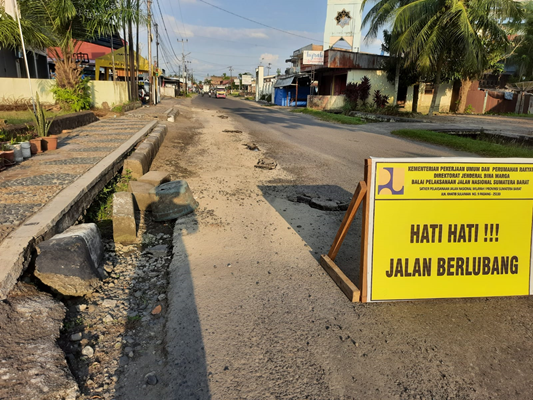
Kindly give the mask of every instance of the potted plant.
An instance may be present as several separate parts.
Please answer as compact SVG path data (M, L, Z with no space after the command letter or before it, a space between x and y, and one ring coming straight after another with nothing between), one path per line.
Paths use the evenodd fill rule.
M25 136L18 136L17 139L20 144L22 152L23 159L27 159L31 157L31 147L29 139L32 137L28 135L23 135Z
M33 154L42 152L42 145L44 145L44 150L53 150L57 148L57 136L53 135L47 138L48 132L53 121L54 120L47 121L44 110L40 102L38 93L36 93L35 104L36 110L32 115L36 131L38 137L30 140L31 145L31 149Z
M18 137L12 137L10 145L11 149L13 149L14 153L14 159L16 163L19 163L23 161L22 149L20 144L18 141Z
M5 161L5 163L7 166L15 164L15 156L14 151L9 144L3 144L2 147L2 157Z

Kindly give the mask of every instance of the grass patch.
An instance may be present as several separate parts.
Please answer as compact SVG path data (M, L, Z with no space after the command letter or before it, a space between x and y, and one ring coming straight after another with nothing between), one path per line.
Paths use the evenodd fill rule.
M117 174L100 192L93 201L87 212L83 222L92 222L97 224L101 230L103 235L112 225L113 194L117 192L128 191L128 183L132 180L131 171L127 170L125 175Z
M0 111L0 120L6 120L6 124L21 124L33 122L32 116L33 112L29 110L24 111ZM71 112L61 110L57 112L49 111L45 111L45 115L48 119L48 117L53 117L70 113Z
M325 121L343 124L358 125L365 124L364 120L358 117L352 117L340 114L334 114L322 111L315 110L306 108L300 108L298 109L291 110L291 112L296 113L301 113L314 116L318 119Z
M499 158L511 157L528 158L533 158L533 149L510 145L505 145L483 140L479 140L451 135L444 133L425 130L407 129L403 129L390 132L394 135L424 142L443 146L451 149L473 153L481 156Z
M500 116L509 117L510 117L533 118L533 114L528 114L510 113L493 113L489 112L485 114Z

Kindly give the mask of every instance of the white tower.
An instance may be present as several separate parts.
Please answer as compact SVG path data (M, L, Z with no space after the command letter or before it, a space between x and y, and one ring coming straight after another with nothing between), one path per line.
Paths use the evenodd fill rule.
M362 11L361 4L361 0L328 0L327 9L327 14L324 33L324 50L328 49L334 46L339 40L343 39L351 46L351 50L357 52L360 50L361 36Z

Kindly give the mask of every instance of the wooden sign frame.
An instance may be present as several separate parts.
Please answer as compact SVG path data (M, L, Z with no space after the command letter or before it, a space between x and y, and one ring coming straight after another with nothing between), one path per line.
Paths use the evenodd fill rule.
M367 276L369 216L369 206L368 193L371 180L372 163L372 159L365 159L364 176L364 180L359 182L345 215L330 249L327 255L321 255L320 264L351 302L367 302ZM350 227L361 204L363 208L361 240L360 273L360 277L359 288L345 275L335 263L335 259Z

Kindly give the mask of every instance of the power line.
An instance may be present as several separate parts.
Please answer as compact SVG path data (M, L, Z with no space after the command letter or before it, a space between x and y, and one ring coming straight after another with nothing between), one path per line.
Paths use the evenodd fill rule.
M283 33L302 38L307 39L321 43L322 43L322 40L319 40L300 35L287 31L274 27L262 23L251 19L232 12L210 3L204 0L197 0L199 1L222 11L243 19L257 24Z
M202 38L206 38L206 39L222 41L240 44L240 45L244 45L243 44L257 47L261 47L275 49L280 49L285 50L285 48L276 47L272 46L262 45L255 44L244 42L230 40L204 36L198 35L194 32L192 39L197 37Z
M172 64L168 62L169 57L170 59L172 58L170 57L169 56L169 51L168 51L166 43L164 42L164 38L162 37L160 37L161 41L160 46L161 44L162 55L165 60L165 58L167 59L165 62L167 66L167 69L172 69L174 72L175 74L175 69ZM155 20L157 19L153 18L155 22Z
M166 35L170 46L170 48L176 59L178 58L175 52L171 41L170 40L170 39L163 16L160 5L159 0L156 0L157 5L160 13L162 23L165 30Z
M252 58L257 59L257 57L253 56L234 55L230 54L219 54L207 52L201 52L193 51L190 53L195 54L203 54L215 56L226 56L233 57L248 58Z

